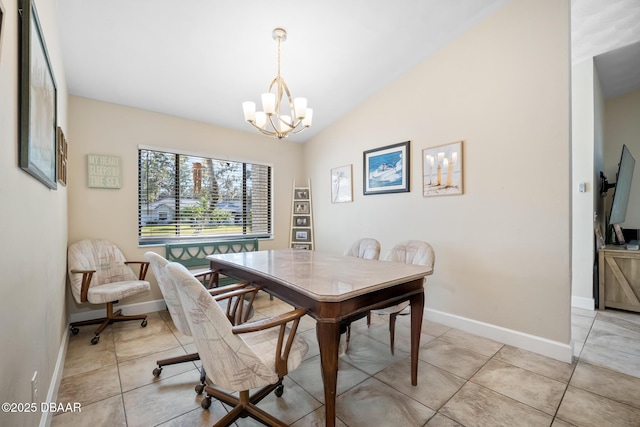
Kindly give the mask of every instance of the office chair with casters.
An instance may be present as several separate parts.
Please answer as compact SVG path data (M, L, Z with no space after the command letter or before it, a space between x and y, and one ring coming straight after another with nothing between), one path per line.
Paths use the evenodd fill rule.
M409 240L396 244L390 251L385 258L386 261L400 262L410 264L427 266L433 268L435 261L435 253L431 245L426 242L414 240ZM381 309L373 310L376 314L389 315L390 347L391 353L394 354L395 331L395 327L397 316L401 314L409 314L404 310L410 305L409 301L405 301L399 304ZM370 325L371 316L371 312L367 312L367 325Z
M253 303L259 287L247 288L248 282L240 283L219 288L207 289L208 293L214 298L221 294L225 294L225 299L218 302L222 305L228 319L234 324L245 323L253 314ZM145 259L149 262L173 322L180 333L188 336L192 336L183 308L176 291L166 275L165 267L170 262L154 252L146 252ZM156 361L157 365L153 372L154 377L159 377L164 366L200 360L198 352ZM201 369L200 383L194 388L199 395L204 390L206 377L204 369ZM193 275L197 278L211 274L210 270ZM203 281L209 285L208 280Z
M212 397L234 407L214 426L227 426L239 418L249 416L264 424L271 426L285 426L285 424L255 405L272 391L280 398L284 392L283 378L290 371L298 367L308 350L307 342L295 334L301 317L306 313L306 309L298 309L266 319L246 323L236 326L231 325L221 307L210 296L207 291L182 265L170 262L166 269L168 276L177 290L207 376L206 396L200 404L205 410L210 406ZM254 394L250 395L249 390L259 388ZM229 391L239 393L230 395Z
M345 256L351 256L359 258L377 260L379 259L380 251L380 243L375 238L360 238L355 241L344 253ZM344 350L345 352L349 342L351 333L350 322L346 327L346 345ZM361 316L354 320L358 320L363 317Z
M100 324L91 340L91 344L97 344L100 338L100 333L109 325L114 322L133 320L142 320L141 327L147 327L147 315L123 315L121 310L114 311L114 304L127 297L149 291L150 285L145 279L149 264L143 261L126 261L124 256L116 245L106 240L94 239L86 239L69 245L68 252L68 274L73 296L77 303L106 304L106 317L71 323L70 330L74 336L79 332L78 326L94 324ZM139 273L136 277L129 264L139 264Z

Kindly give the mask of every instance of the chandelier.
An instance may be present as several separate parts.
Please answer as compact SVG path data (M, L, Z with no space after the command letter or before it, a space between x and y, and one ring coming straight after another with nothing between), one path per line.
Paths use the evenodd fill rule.
M275 28L272 33L273 39L277 41L278 48L277 67L277 74L270 84L268 92L261 94L263 111L256 111L256 103L249 101L243 103L244 120L264 134L281 140L292 134L296 134L311 126L313 110L307 107L307 98L292 98L290 91L280 73L280 43L286 41L287 33L283 28ZM281 110L285 106L284 114Z

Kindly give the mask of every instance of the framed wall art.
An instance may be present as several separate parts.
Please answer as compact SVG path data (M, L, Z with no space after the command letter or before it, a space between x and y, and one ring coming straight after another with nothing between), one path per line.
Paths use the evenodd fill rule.
M294 199L299 200L309 200L309 190L306 188L296 188L294 191Z
M295 229L294 227L293 232L294 242L310 242L310 230L306 229Z
M310 227L310 216L306 215L304 216L294 216L294 225L297 227Z
M20 137L19 162L21 168L51 189L56 189L57 137L57 89L45 42L33 0L21 0L20 41Z
M121 189L122 178L121 180L122 168L121 158L118 156L94 154L89 154L87 157L87 167L88 187L92 188Z
M331 199L332 203L353 202L352 164L331 169Z
M4 8L2 2L0 2L0 56L1 58L2 46L2 30L3 26Z
M363 154L363 191L364 195L388 193L406 192L410 192L410 141L400 143L391 145L366 151Z
M66 186L67 176L67 169L68 147L67 142L62 129L59 126L57 129L57 180L61 185Z
M423 172L423 196L459 195L463 193L463 141L459 141L422 150Z
M295 201L294 204L294 214L309 214L310 212L310 206L308 201Z

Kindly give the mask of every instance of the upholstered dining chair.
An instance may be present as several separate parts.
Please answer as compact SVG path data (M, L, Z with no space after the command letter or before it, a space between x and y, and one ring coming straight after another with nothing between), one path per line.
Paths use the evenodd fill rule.
M305 309L298 309L266 319L246 323L236 326L231 325L221 307L210 296L205 288L182 265L172 262L167 265L166 270L170 279L177 290L207 376L206 396L201 403L203 408L209 408L212 396L233 407L215 426L228 426L240 417L248 415L266 425L273 426L285 426L285 424L255 405L272 391L280 398L283 393L283 378L290 371L298 367L308 349L306 341L295 334L301 317L306 313ZM252 395L249 395L250 389L261 388ZM237 396L228 391L239 392Z
M249 281L240 283L219 288L215 287L206 291L214 298L224 293L228 296L220 303L229 321L235 324L243 323L253 316L253 303L259 287L248 287ZM168 278L165 268L169 261L154 252L145 252L145 259L149 262L164 299L172 320L176 328L181 333L188 336L192 336L187 320L176 290ZM163 366L200 360L198 352L156 361L157 365L152 374L157 377L161 374ZM205 386L205 370L201 369L200 383L194 388L198 394L202 393ZM210 273L206 271L193 276L197 278Z
M380 245L379 241L373 238L360 238L355 241L344 253L345 256L351 256L366 259L378 260L380 253ZM346 327L346 343L341 340L341 344L339 352L342 354L347 351L349 340L350 342L351 331L350 322ZM358 320L363 317L358 317Z
M386 261L400 262L410 264L427 266L433 268L435 261L435 253L431 245L426 242L415 240L409 240L396 244L385 257ZM395 332L395 327L397 316L401 314L408 314L404 310L410 305L409 300L399 304L389 307L372 311L375 313L389 316L390 348L392 354L394 354ZM367 324L370 325L371 317L371 311L367 315Z
M78 326L94 324L100 324L91 340L94 345L99 342L101 332L109 325L114 322L133 320L142 320L141 326L145 328L147 324L146 315L123 315L121 310L114 311L114 304L127 297L149 291L150 285L145 279L149 264L144 261L126 261L124 256L117 246L107 240L97 239L85 239L72 244L68 247L68 273L72 294L77 303L106 304L106 317L71 323L70 330L74 336L79 332ZM135 264L139 266L139 273L137 277L129 264Z
M345 251L344 255L349 256L368 259L372 259L377 260L380 254L380 243L376 239L372 238L361 238L357 240Z

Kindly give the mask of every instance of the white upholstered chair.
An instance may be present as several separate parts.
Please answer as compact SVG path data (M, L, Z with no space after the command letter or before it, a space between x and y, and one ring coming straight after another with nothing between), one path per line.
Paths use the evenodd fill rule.
M177 291L183 307L207 376L206 396L201 403L203 408L209 408L212 396L233 407L215 426L228 426L240 417L248 415L264 424L272 426L285 426L285 424L255 405L273 390L279 398L283 393L282 379L290 371L298 367L308 349L307 343L295 333L300 319L306 313L306 309L295 309L289 312L269 318L234 326L229 322L223 310L211 297L203 286L181 264L169 263L166 268L167 273ZM249 395L250 389L260 388L253 395ZM228 391L239 392L237 396Z
M368 259L372 259L377 260L380 254L380 243L376 239L370 238L362 238L357 240L345 251L344 255L349 256Z
M349 256L366 259L378 260L380 253L380 245L379 241L373 238L360 238L355 241L344 253L345 256ZM350 339L351 331L350 322L346 327L346 334L344 342L341 337L339 353L344 354L347 350ZM345 332L343 327L341 332ZM363 317L359 317L357 320Z
M181 333L188 336L192 335L183 307L173 284L169 281L165 268L169 261L154 252L146 252L145 259L149 262L175 327ZM249 282L240 283L219 288L215 287L206 291L213 297L225 293L235 291L234 296L221 302L228 319L235 324L243 323L253 315L253 302L259 287L247 287ZM198 352L156 361L157 365L152 374L157 377L161 374L163 366L193 361L200 360ZM194 388L198 394L204 390L205 384L205 372L203 368L201 372L200 383ZM210 272L203 272L193 276L206 275Z
M78 326L100 323L91 342L97 345L101 333L109 324L120 321L137 320L142 320L141 324L144 328L147 324L146 315L122 315L121 310L114 311L114 304L127 297L149 291L150 283L144 280L148 269L148 262L140 261L126 261L124 256L116 245L106 240L96 239L86 239L69 245L68 252L68 273L72 294L77 303L106 304L106 317L71 323L70 328L74 335L79 332ZM134 273L129 264L139 264L139 275Z
M385 257L385 261L401 262L403 263L427 266L433 268L435 261L435 253L431 245L426 242L414 240L409 240L396 244ZM403 311L409 306L409 302L407 301L387 308L372 311L375 313L389 316L390 345L391 353L394 354L395 332L396 317L400 314L409 314ZM370 324L371 311L367 316L367 324Z

